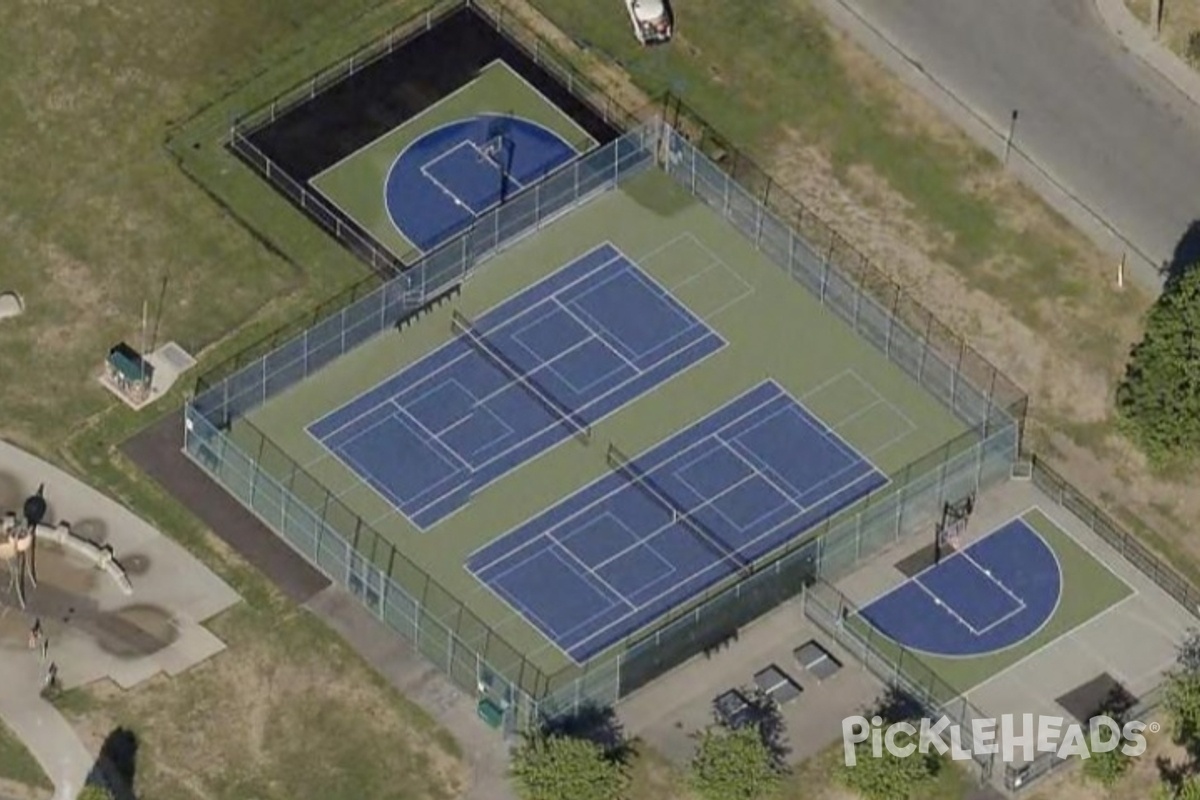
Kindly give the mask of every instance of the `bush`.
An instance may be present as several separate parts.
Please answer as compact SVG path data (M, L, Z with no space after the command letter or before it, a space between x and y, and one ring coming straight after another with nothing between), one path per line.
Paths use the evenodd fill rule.
M779 788L781 771L775 754L765 741L758 727L751 725L732 731L722 728L708 728L700 735L696 753L691 763L690 782L694 791L705 800L756 800L770 796Z
M85 787L78 796L76 800L114 800L113 796L106 788L93 784Z
M610 757L601 746L585 739L558 735L534 734L526 737L513 753L513 761L510 771L520 795L527 800L616 800L622 796L628 785L628 773L622 761Z
M1111 787L1127 772L1131 765L1130 757L1121 752L1120 745L1112 749L1098 752L1091 750L1091 741L1090 736L1088 740L1089 757L1084 759L1082 770L1085 777L1107 788ZM1107 728L1100 728L1102 738L1106 743L1115 738L1120 739L1120 737Z

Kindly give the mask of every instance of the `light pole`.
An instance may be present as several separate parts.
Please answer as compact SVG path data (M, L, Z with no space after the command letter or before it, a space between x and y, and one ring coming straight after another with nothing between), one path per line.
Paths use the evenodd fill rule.
M1014 109L1012 112L1008 131L1005 142L1003 158L1003 163L1007 165L1015 132L1015 129L1018 118L1018 110Z

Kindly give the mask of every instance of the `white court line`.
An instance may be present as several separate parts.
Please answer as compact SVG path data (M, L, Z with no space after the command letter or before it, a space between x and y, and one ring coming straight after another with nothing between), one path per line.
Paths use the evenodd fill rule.
M624 490L626 482L620 482L620 485L597 498L589 504L556 523L550 529L563 525ZM735 404L763 385L759 384L748 389L696 422L697 425ZM613 473L608 471L577 490L572 497L610 479ZM648 452L666 444L672 439L682 434L680 430L668 434L637 456L642 457ZM494 538L500 539L532 521L534 516L530 516ZM704 437L699 440L687 445L671 458L681 455L702 444L709 437ZM739 421L776 398L771 398L740 415L729 424ZM486 548L489 544L484 544L468 555L469 559L480 551ZM773 381L766 381L781 390Z
M585 288L580 297L585 296L612 281L626 274L630 275L643 284L653 294L668 299L669 305L666 309L687 323L683 329L670 336L660 340L647 352L656 351L693 330L702 327L709 333L725 341L715 329L708 325L702 317L693 313L690 308L669 290L622 253L625 262L619 271ZM585 309L580 307L579 311L593 321L594 325L608 333L615 340L623 345L623 340ZM636 359L646 354L634 352L632 348L628 348ZM663 362L668 356L657 361L655 365ZM575 298L572 302L577 302L579 298ZM681 351L677 350L672 355Z
M437 110L453 98L470 89L477 84L484 74L498 65L508 66L502 59L497 58L480 69L476 78L441 98L420 112L380 135L309 179L310 185L321 179L325 175L394 134L404 127L411 126L425 116Z
M539 128L564 144L573 156L551 170L542 174L544 178L577 161L580 153L574 146L550 128L520 115L485 112L467 117L457 119L435 127L420 134L401 150L394 158L386 173L382 186L382 207L393 228L408 240L391 211L387 191L392 179L392 174L410 149L424 139L447 128L455 127L484 116L502 117L507 119L516 120L531 127ZM497 206L493 205L480 214L485 213ZM510 180L517 181L510 176ZM425 251L418 251L423 255Z
M760 478L769 483L765 475L756 469L737 453L732 451L725 442L715 437L707 437L711 441L715 441L718 446L691 460L685 465L672 472L672 477L684 485L697 497L705 497L699 490L681 474L682 470L713 453L718 452L723 448L732 453L751 468L750 474L736 482L735 488L748 483L755 478ZM721 508L714 504L710 508L728 523L731 529L739 534L743 534L766 518L789 506L793 509L798 509L791 516L804 513L805 509L782 492L775 490L782 499L776 506L770 508L745 524L740 524L728 516ZM734 548L735 552L740 552L740 548Z
M657 601L675 591L686 582L690 582L702 577L711 572L714 568L725 566L728 559L723 558L713 562L701 569L693 572L689 574L685 581L675 584L666 590L646 600L636 610L640 610L648 605ZM626 614L610 621L607 625L602 626L593 631L589 636L575 643L575 647L581 646L612 629L613 627L624 624L631 614ZM789 525L794 521L795 517L790 518L792 519L785 520L765 531L761 534L743 545L739 550L745 550L764 538L775 535L779 530ZM587 511L599 503L602 502L612 495L619 491L626 490L631 487L623 485L599 498L584 508L572 514L568 519L574 518ZM818 502L825 503L827 499L843 492L866 477L870 477L870 472L847 486L840 489L835 493ZM661 532L661 528L660 530L647 539L647 541L652 540L653 536ZM786 394L776 383L775 385L777 390ZM493 541L503 538L506 533L497 537ZM727 406L737 401L735 400L726 404ZM684 449L684 452L695 444ZM517 547L518 550L525 545ZM722 430L727 427L723 425ZM719 410L711 413L718 413ZM564 524L561 521L558 525ZM594 484L599 481L593 481Z
M598 341L617 356L623 363L633 369L636 374L640 375L643 371L606 341L595 328L590 325L577 314L565 303L558 299L557 294L552 297L553 302L586 330L588 331L592 338Z
M999 588L1016 604L1014 609L994 620L982 628L977 628L955 612L956 605L948 598L944 598L932 587L927 585L922 578L917 578L913 581L923 590L933 598L939 607L945 607L957 618L963 621L976 637L982 636L999 625L1024 611L1028 607L1024 600L1013 593L991 574L990 570L985 569L964 552L964 559L979 573L985 576L985 580L990 582Z
M781 496L785 499L785 502L798 508L802 514L808 509L803 503L799 502L796 491L786 480L781 481L793 491L787 492L768 475L768 470L773 471L764 461L765 470L752 462L748 456L742 453L721 435L721 431L712 435L726 451L730 453L748 467L753 473L759 477Z
M971 556L969 552L964 552L963 556L973 567L982 573L1013 600L1024 605L1024 600L1013 592L1000 580L993 575L991 570L981 565Z
M949 654L930 651L891 639L862 614L863 610L897 590L907 582L914 581L939 565L934 564L922 569L905 581L880 592L868 602L861 604L853 616L861 619L874 631L910 651L945 659L960 660L991 656L1019 646L1037 635L1056 615L1065 594L1064 574L1056 551L1032 525L1024 521L1023 516L1030 512L1027 510L999 523L985 535L978 538L963 550L952 553L943 562L955 557L998 533L1014 522L1019 521L1040 540L1043 547L1051 554L1058 577L1059 590L1053 608L1036 629L1020 640L988 651L965 654ZM1035 653L1050 646L1066 635L1067 631L1038 648ZM962 694L972 691L984 682L966 690ZM1108 611L1105 609L1091 619Z
M541 99L579 133L593 144L591 148L582 152L586 153L599 146L599 141L561 109L542 92L521 75L502 59L497 59L487 66L498 63L507 71Z
M463 469L469 472L473 471L471 465L466 461L452 448L445 443L438 434L433 432L422 423L403 406L395 402L394 396L390 401L395 410L393 417L400 415L409 420L422 432L427 436L426 441L435 442L449 452Z
M383 377L351 399L309 424L310 428L337 414L346 407L428 361L434 360L444 350L459 339L452 337L415 361ZM497 310L506 303L514 301L525 295L536 295L536 287L551 279L561 271L569 269L595 251L605 247L608 243L601 243L587 252L564 264L536 283L511 296L503 298L480 312L479 318L483 318ZM474 351L465 347L462 354L435 368L427 375L414 382L410 381L401 392L392 392L388 399L433 381L439 374L452 368L460 361L474 356ZM540 305L545 299L536 299L518 314L512 315L503 323L488 330L502 328L514 319ZM618 260L615 256L577 279L572 280L566 286L573 286L613 261ZM458 383L457 378L437 382L430 391L434 391L450 383ZM340 430L344 425L334 430Z
M929 596L934 602L936 607L943 610L953 619L968 629L973 635L978 636L978 631L968 622L956 612L950 605L946 603L934 592L918 580L913 582L918 588Z
M962 691L961 696L966 697L980 690L984 687L1017 668L1049 648L1056 645L1072 636L1085 627L1098 621L1137 596L1139 594L1135 591L1094 615L1080 622L1034 650L976 684ZM1052 613L1038 630L1019 642L1000 649L979 654L970 657L988 656L1016 646L1037 635L1041 629L1057 614L1057 603Z
M477 582L519 612L523 609L528 610L531 617L537 620L545 631L550 632L548 638L561 650L556 639L560 638L564 639L575 631L623 604L633 609L622 593L618 591L594 573L573 554L554 539L549 539L549 544L511 565L501 572L486 578L481 577L480 572L467 569ZM601 592L588 583L587 577L559 555L560 549L586 570L616 598L618 602L609 601L607 606L563 632L558 632L535 612L519 600L515 594L510 598L510 592L501 586L499 581L543 555L549 555L565 567L590 589L606 600Z

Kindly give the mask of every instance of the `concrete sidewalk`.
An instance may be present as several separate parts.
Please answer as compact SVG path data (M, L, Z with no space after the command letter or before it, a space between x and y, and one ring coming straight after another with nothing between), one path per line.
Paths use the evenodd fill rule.
M1137 19L1122 0L1094 0L1100 17L1105 25L1127 50L1161 75L1191 101L1200 107L1200 72L1192 68L1171 50L1157 40L1148 26Z
M27 650L3 649L0 654L0 717L29 750L55 786L54 800L75 800L96 758L85 746L73 728L51 704L40 697L44 668L36 654Z

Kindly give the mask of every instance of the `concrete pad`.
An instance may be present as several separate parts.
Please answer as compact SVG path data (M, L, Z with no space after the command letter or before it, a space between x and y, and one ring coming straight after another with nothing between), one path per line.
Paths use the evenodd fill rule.
M884 691L884 686L828 636L815 627L804 615L799 597L783 605L740 630L737 641L708 657L698 655L619 702L616 710L629 735L642 738L675 763L684 766L694 754L695 742L691 735L714 722L713 699L730 688L740 688L744 693L752 691L754 674L773 663L787 672L804 691L797 699L781 707L781 717L786 727L789 763L799 763L840 740L842 719L867 710ZM820 682L795 661L792 650L814 638L845 665L837 674Z
M56 786L56 799L73 800L94 761L65 719L38 695L51 663L55 666L60 683L65 689L107 678L127 689L164 672L173 676L225 649L223 643L200 625L240 600L235 591L187 552L128 509L97 492L74 477L6 443L0 442L0 510L20 511L21 501L42 487L48 506L46 523L69 522L74 534L111 548L117 562L126 565L132 595L91 560L47 540L35 544L35 584L26 582L26 610L8 585L0 587L0 687L0 715L30 749ZM35 619L40 623L47 656L29 648L29 633Z

